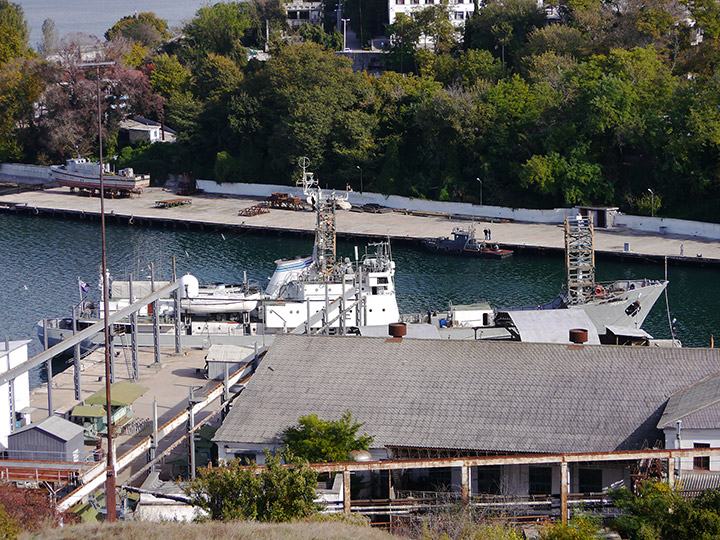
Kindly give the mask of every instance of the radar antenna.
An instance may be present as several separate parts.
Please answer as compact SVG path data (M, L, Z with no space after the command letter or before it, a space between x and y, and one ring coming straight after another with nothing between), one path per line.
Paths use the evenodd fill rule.
M345 208L349 207L347 190L344 196L333 191L329 193L320 188L318 180L314 177L314 173L306 171L309 164L308 158L303 156L299 160L299 164L302 169L302 179L296 183L299 187L301 184L307 201L315 211L317 216L314 252L314 256L318 272L323 279L328 279L333 273L336 267L336 207Z

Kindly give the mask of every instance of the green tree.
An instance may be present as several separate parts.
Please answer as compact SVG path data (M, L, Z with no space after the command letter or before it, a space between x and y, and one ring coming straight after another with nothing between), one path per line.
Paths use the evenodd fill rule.
M464 43L466 48L489 50L499 58L504 56L506 64L510 67L519 62L529 35L538 28L543 27L546 23L546 17L544 12L534 0L490 0L479 12L466 22L464 36Z
M183 29L185 36L183 47L179 52L184 58L185 62L196 63L202 58L211 53L229 57L239 65L244 65L246 61L246 51L243 45L244 33L252 27L252 20L240 2L221 2L210 6L205 6L198 9L195 16Z
M187 90L191 75L189 71L180 63L175 55L169 55L164 53L155 57L150 67L149 79L153 89L157 93L168 99L175 95Z
M202 59L194 71L195 79L195 95L202 101L219 96L228 94L238 86L242 79L242 73L236 64L229 58L212 53Z
M358 435L359 430L364 424L357 422L349 411L345 411L338 420L321 420L314 414L300 418L297 425L286 428L283 433L283 440L288 450L312 463L348 461L350 452L356 450L367 450L374 438L366 434Z
M342 49L343 43L343 38L341 33L336 29L329 33L324 30L322 26L313 24L303 24L300 28L300 34L304 40L316 43L322 46L329 51L337 51Z
M266 449L265 454L265 465L261 470L255 465L244 467L238 459L225 467L203 468L198 470L196 479L191 482L185 491L191 499L191 503L209 512L211 519L227 521L234 520L254 520L268 522L283 522L305 517L316 512L318 508L314 502L317 474L307 466L306 462L285 451L273 455Z
M625 538L632 540L642 540L660 538L660 533L667 520L669 511L678 505L681 499L679 494L665 483L647 481L639 484L636 495L629 488L621 488L610 490L608 494L618 508L626 512L612 521L612 526Z
M0 0L0 67L10 60L19 56L25 56L28 52L28 38L29 34L22 7L18 4L13 3L6 0Z
M112 40L118 37L123 37L142 44L147 47L155 47L161 42L167 40L170 36L167 23L164 19L160 19L152 12L142 12L142 13L126 16L116 23L105 34L106 40Z

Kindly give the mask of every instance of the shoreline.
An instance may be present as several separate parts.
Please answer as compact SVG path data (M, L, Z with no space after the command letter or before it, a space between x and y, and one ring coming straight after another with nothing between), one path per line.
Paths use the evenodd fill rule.
M184 197L190 204L166 208L157 208L156 201L178 197L173 192L158 188L149 188L142 195L129 198L105 199L106 222L135 226L225 232L305 236L313 236L315 227L315 214L309 211L297 211L272 208L269 213L251 217L237 215L240 211L258 203L257 198L202 194ZM493 228L492 243L515 252L554 256L564 254L563 225L520 222L486 218L473 220L465 216L446 214L429 215L396 210L384 213L341 211L337 213L337 237L342 238L358 238L373 240L389 237L392 241L412 244L420 248L424 239L450 235L454 226L467 226L472 222ZM689 236L653 233L616 228L595 228L595 249L597 258L660 263L688 266L720 266L720 241ZM0 212L78 220L100 221L99 198L72 193L66 188L53 188L48 190L13 193L0 196Z

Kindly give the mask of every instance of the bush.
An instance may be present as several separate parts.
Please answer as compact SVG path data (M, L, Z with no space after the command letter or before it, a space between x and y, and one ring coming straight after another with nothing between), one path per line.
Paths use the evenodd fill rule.
M254 465L247 467L243 466L240 460L233 461L228 467L199 469L195 480L191 482L185 492L191 497L191 503L209 512L211 519L227 521L232 520L255 520L269 522L283 522L308 516L317 511L318 507L314 501L317 475L305 462L297 458L291 452L280 452L274 455L266 450L266 466L261 471ZM282 466L283 459L288 466Z

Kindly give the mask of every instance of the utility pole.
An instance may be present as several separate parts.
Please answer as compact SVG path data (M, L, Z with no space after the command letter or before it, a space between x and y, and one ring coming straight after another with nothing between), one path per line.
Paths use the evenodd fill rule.
M105 356L105 378L108 448L107 452L106 487L106 499L107 521L112 522L116 521L116 486L113 441L113 430L111 406L110 341L110 335L108 322L109 312L108 275L107 267L104 192L103 158L102 147L102 120L100 86L100 67L115 65L115 62L98 62L94 63L79 64L78 67L95 67L97 79L98 136L99 146L100 196L101 230L102 272L104 318Z

